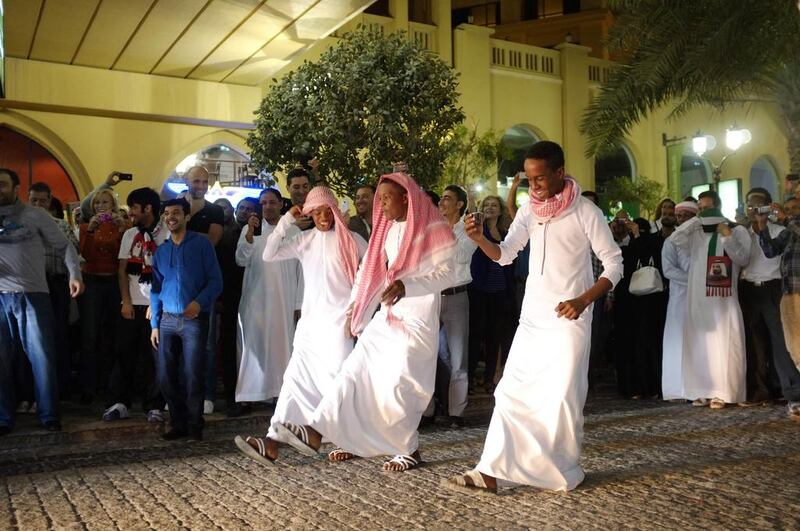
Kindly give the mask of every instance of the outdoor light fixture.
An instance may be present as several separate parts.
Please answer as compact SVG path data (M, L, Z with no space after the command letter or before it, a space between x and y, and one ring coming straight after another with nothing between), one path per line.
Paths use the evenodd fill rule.
M743 145L749 143L752 137L750 131L746 129L739 129L734 125L726 130L726 145L730 150L735 151L739 149Z
M712 166L713 172L713 189L717 190L721 177L721 169L723 164L731 153L726 154L720 161L719 164L715 164L703 155L716 147L716 139L711 135L703 135L699 130L692 138L692 149L697 156L701 158L705 158ZM731 152L735 152L743 145L749 143L752 138L750 131L746 129L740 129L734 124L726 130L725 142L727 147Z
M703 135L699 130L692 138L692 149L700 158L705 153L712 150L716 147L716 139L711 135Z

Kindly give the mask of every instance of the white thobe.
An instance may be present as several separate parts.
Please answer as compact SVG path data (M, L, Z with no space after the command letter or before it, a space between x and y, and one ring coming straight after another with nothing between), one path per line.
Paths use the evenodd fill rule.
M670 237L664 243L662 250L662 266L664 275L669 281L669 294L663 340L662 377L662 395L664 400L669 400L685 398L681 369L683 356L683 344L684 324L687 306L687 285L690 256L687 250L676 247Z
M590 249L601 260L604 269L601 275L615 285L622 277L622 261L620 248L615 242L601 211L592 201L580 196L560 215L550 222L536 217L528 203L520 207L505 239L501 244L500 265L509 265L530 239L529 270L519 323L502 377L495 391L495 405L482 456L476 470L498 479L500 484L523 484L551 490L571 490L583 480L584 473L579 463L583 433L583 409L588 388L587 376L591 338L592 306L587 307L577 320L559 319L555 309L560 302L578 297L594 285Z
M439 333L440 292L453 284L453 257L456 249L452 246L400 279L405 287L405 296L390 308L394 317L402 321L402 325L388 322L389 307L382 306L362 332L354 349L342 365L331 392L326 394L315 413L312 426L329 440L348 452L364 457L383 455L409 455L418 449L417 425L433 394ZM394 222L388 231L384 249L390 267L397 257L406 222ZM360 278L357 278L353 293L357 291Z
M276 228L262 219L262 235L253 237L253 244L248 243L245 237L248 227L244 227L237 244L236 263L245 268L241 298L239 306L237 340L238 377L235 397L237 402L265 401L279 395L284 373L289 363L295 330L294 311L301 308L303 293L303 277L300 263L295 259L266 263L261 259L267 240L267 236ZM292 233L299 234L299 229L293 228Z
M342 363L353 348L353 340L345 332L346 313L352 287L339 256L339 247L335 230L322 232L314 228L295 237L290 236L294 220L293 214L285 214L269 237L262 256L267 263L292 258L299 260L302 267L304 282L304 293L301 315L295 334L292 355L283 377L283 382L267 436L275 438L275 424L288 422L297 425L308 425L323 395L329 392ZM368 243L359 235L352 232L361 258L366 250Z
M746 386L746 364L744 326L738 299L738 278L740 269L748 265L751 242L746 229L741 226L733 227L730 237L717 236L717 256L723 248L731 260L733 271L729 273L732 280L731 295L726 297L706 296L706 284L708 248L712 233L703 232L699 216L689 220L678 227L670 238L675 246L685 249L691 254L687 286L687 312L684 326L682 376L685 398L693 400L700 398L718 398L728 403L737 403L745 400Z

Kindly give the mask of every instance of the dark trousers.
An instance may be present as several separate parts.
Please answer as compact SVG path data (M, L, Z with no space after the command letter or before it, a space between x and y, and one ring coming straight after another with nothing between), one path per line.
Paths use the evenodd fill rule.
M636 297L634 302L635 306L634 320L635 348L633 362L633 376L635 380L635 394L641 394L648 397L661 395L662 362L663 352L663 338L668 300L668 294L663 292Z
M71 299L69 288L69 279L67 275L47 275L47 282L54 315L54 329L56 342L57 374L60 394L65 395L69 390L69 384L71 372L71 340L69 330L69 318Z
M602 296L594 302L593 311L591 333L591 341L589 367L589 383L590 387L594 387L597 383L601 369L606 367L609 363L607 351L610 328L610 313L606 312L605 306L606 300L606 296Z
M485 360L484 380L487 385L492 384L498 361L498 356L502 350L503 360L507 357L513 337L513 332L515 308L515 296L506 292L488 293L473 289L469 289L469 357L468 372L470 380L474 378L478 363L483 356Z
M223 311L220 318L220 336L221 360L223 375L224 396L227 406L232 406L235 402L235 392L238 378L237 357L236 341L238 312L238 301L223 300Z
M26 354L32 369L38 418L43 422L58 419L58 386L56 374L55 342L52 307L47 293L0 293L0 426L13 426L15 417L16 403L14 373L17 358Z
M769 386L769 366L773 365L778 377L784 397L790 401L800 401L800 375L787 350L781 321L780 302L782 296L781 279L766 282L759 286L751 282L743 280L739 283L740 303L742 310L748 347L747 356L748 397L754 400L770 399Z
M636 373L636 332L634 320L636 313L634 297L616 290L612 318L612 329L611 352L613 352L617 379L617 388L620 395L624 397L630 397L644 394L642 382Z
M157 361L157 378L161 392L169 406L172 428L201 430L203 426L203 406L205 386L206 355L205 348L208 336L208 313L202 313L197 319L188 319L179 314L162 313L159 327L159 351Z
M156 363L157 351L153 349L150 340L151 327L146 315L147 306L138 306L134 307L134 319L127 319L119 316L116 329L117 339L114 362L109 381L109 399L108 406L121 402L130 408L138 386L142 399L143 410L163 409L164 401L156 380Z
M82 394L93 395L97 392L100 376L108 373L114 354L114 338L116 321L120 311L120 297L117 275L108 276L84 274L85 291L79 300L81 331L80 377Z

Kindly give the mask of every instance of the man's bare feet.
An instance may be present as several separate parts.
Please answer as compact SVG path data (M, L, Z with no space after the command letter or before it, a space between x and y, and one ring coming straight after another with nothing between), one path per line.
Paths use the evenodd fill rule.
M396 455L391 460L384 462L383 469L387 471L402 472L415 468L422 462L421 455L417 449L412 455Z
M441 481L442 485L449 489L464 492L483 494L497 494L497 479L473 469L461 475L454 476Z
M278 443L268 437L255 437L249 436L244 439L240 436L236 436L234 441L237 447L247 456L263 464L274 464L278 456Z
M354 454L338 448L328 453L328 458L330 462L340 462L350 460L358 457Z
M297 425L288 423L277 423L275 427L279 440L288 444L305 455L312 456L317 456L322 442L322 435L310 426Z

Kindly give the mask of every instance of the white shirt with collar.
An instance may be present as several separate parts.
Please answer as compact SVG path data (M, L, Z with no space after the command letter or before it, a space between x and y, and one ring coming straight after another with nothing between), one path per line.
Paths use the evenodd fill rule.
M477 248L477 244L467 236L463 219L460 219L453 227L453 232L456 239L457 247L455 261L455 281L452 287L459 287L468 284L472 281L471 272L471 264L472 256Z
M770 281L782 278L780 269L781 259L781 255L771 258L767 258L760 246L758 236L751 227L747 230L751 240L750 260L746 268L742 269L742 278L747 281L755 283ZM771 237L774 239L784 230L783 226L768 221L767 226Z

